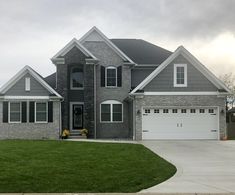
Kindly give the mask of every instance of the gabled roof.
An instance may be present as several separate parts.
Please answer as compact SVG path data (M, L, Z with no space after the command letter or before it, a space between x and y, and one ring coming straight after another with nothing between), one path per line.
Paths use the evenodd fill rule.
M75 38L73 38L67 45L54 55L51 59L52 61L56 59L61 56L63 57L66 54L74 47L76 47L86 55L86 56L91 58L95 60L99 60L89 51Z
M89 30L84 36L79 39L79 41L82 45L84 43L89 36L90 35L94 32L98 33L99 36L100 34L100 36L108 46L114 50L124 61L129 61L129 62L134 64L134 62L124 53L111 41L96 27L95 26Z
M28 73L36 80L46 89L51 93L57 96L57 97L62 99L62 95L61 97L51 86L47 84L39 74L30 67L28 66L26 66L22 69L14 76L4 85L0 88L0 92L1 94L5 94L9 89L21 79L24 75Z
M222 81L221 81L210 71L201 63L188 51L182 46L181 46L177 48L174 53L173 53L163 62L147 77L132 91L131 92L130 94L133 94L139 90L141 90L150 82L163 70L178 56L181 54L182 55L198 70L210 81L219 89L223 89L227 91L225 92L231 93L230 91Z
M172 52L155 45L141 39L110 39L114 44L128 56L137 64L142 65L153 65L151 64L159 65L169 57L172 53Z
M44 82L45 80L47 84L49 84L54 90L56 87L56 73L53 73L53 74L46 76L48 77L43 78L44 80Z

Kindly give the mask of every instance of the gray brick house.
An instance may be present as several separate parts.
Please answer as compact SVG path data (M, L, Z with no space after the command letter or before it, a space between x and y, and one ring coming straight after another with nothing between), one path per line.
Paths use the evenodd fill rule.
M27 66L22 70L0 89L0 138L5 139L17 138L28 139L58 139L63 129L69 129L72 135L78 136L81 129L85 128L89 130L88 138L101 139L107 139L111 138L140 140L145 139L221 139L227 135L226 128L225 102L226 95L230 93L227 87L191 54L182 45L172 52L140 39L108 39L98 28L94 27L79 40L73 39L51 59L56 68L56 73L44 78Z

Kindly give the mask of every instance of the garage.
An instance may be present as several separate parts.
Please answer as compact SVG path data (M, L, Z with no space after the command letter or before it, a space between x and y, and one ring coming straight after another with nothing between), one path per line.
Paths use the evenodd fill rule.
M218 139L219 135L218 109L215 107L207 107L209 108L203 107L199 108L195 107L185 108L181 107L163 108L152 108L144 107L142 113L142 139L145 140L164 139L162 140L173 139L177 140L184 139L209 139L213 140Z

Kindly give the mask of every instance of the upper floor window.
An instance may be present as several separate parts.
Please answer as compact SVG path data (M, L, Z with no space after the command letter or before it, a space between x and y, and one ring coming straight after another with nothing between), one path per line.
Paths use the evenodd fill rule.
M83 68L81 67L75 67L71 69L71 78L70 83L71 89L83 89L84 85L84 81Z
M106 87L117 87L117 68L112 66L110 66L106 68Z
M174 87L187 87L187 64L174 64Z
M122 122L123 120L123 104L120 102L113 100L109 100L102 103L101 102L100 112L101 122Z

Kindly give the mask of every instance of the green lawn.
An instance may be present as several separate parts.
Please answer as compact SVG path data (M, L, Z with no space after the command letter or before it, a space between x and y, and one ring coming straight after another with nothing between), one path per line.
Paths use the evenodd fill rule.
M0 141L0 192L4 193L7 192L136 192L142 189L150 187L164 181L174 175L176 171L176 167L167 162L143 146L136 144L103 143L81 142L55 141L17 141Z

